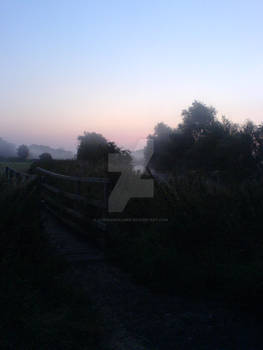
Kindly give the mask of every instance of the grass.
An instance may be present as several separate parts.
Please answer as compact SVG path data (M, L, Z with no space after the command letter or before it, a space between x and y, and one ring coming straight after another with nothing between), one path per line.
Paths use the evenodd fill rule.
M153 217L163 217L166 212L167 223L124 224L120 223L111 234L111 243L109 251L137 280L157 290L191 296L216 297L232 303L258 307L263 290L263 257L262 250L263 246L262 225L263 195L262 184L258 183L244 184L226 188L220 187L212 189L197 181L193 182L185 180L173 183L171 188L161 185L163 196L157 191L156 196L152 204L143 199L140 206L138 199L128 209L131 214L136 213L145 216L152 210Z
M4 181L0 181L1 196L0 201L0 210L2 214L0 225L0 306L1 310L0 317L0 335L1 349L29 349L52 350L79 349L94 350L100 348L100 339L102 335L102 323L100 318L93 308L84 291L80 287L69 282L69 277L72 273L67 263L54 255L48 240L42 229L38 196L33 183L26 188L14 189L7 187Z
M19 162L13 162L9 161L5 162L6 161L0 161L0 173L4 171L5 167L9 167L12 168L17 171L23 172L27 172L29 169L32 163L31 161Z

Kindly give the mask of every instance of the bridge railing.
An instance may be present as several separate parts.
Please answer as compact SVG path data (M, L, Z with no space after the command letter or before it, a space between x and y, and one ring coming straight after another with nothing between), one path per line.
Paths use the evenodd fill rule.
M23 184L33 180L36 179L36 175L29 174L27 173L17 171L14 169L10 167L5 167L5 176L8 182L17 185Z
M106 230L106 225L101 221L101 217L107 214L108 202L108 187L111 181L107 178L91 177L80 177L63 175L38 167L35 170L35 174L34 175L16 171L9 167L5 167L5 175L8 182L17 185L24 184L34 179L38 179L37 183L40 189L42 202L48 211L49 211L68 226L83 233L87 234L86 229L87 224L92 224L101 229L102 230ZM97 199L83 193L82 188L83 184L96 184L103 187L103 198ZM65 189L64 183L72 183L75 191Z
M106 215L108 207L108 196L110 180L108 178L90 177L80 177L64 175L57 173L38 167L35 170L40 179L41 194L43 202L49 211L51 212L67 225L84 232L87 224L93 224L103 230L106 230L106 225L100 220L102 216ZM83 188L86 185L96 185L103 188L101 195L102 198L96 199L90 194L85 192ZM73 185L74 191L71 185L69 190L65 183Z

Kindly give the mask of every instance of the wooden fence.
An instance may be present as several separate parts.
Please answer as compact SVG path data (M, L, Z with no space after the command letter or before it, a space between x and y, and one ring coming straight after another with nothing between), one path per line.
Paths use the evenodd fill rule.
M9 167L5 167L5 174L9 183L13 183L17 185L23 184L35 180L41 192L41 200L45 207L54 215L66 225L82 233L87 234L86 227L88 223L94 225L102 230L106 230L106 225L100 219L105 216L108 210L108 192L110 180L106 178L88 177L80 177L68 176L52 172L38 167L35 170L35 175L18 172ZM96 184L103 187L103 198L99 199L90 198L88 195L83 195L82 190L82 184ZM66 183L73 184L74 190L66 190L61 188L67 188ZM96 216L91 216L94 215L94 207Z
M33 175L22 172L19 172L9 167L5 167L5 176L8 182L17 185L24 184L33 180L36 179L36 175Z

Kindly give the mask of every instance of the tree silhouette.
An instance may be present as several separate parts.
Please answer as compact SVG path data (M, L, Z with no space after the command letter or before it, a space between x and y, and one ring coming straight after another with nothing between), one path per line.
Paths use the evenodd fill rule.
M22 145L20 146L19 146L17 150L17 154L20 159L26 160L29 156L29 149L26 145Z
M195 100L192 105L187 109L182 111L182 121L177 128L173 129L163 123L157 124L152 135L148 135L148 142L145 149L145 156L149 150L151 141L154 145L154 154L150 164L153 168L171 171L184 172L188 170L215 171L225 172L231 176L236 178L249 176L258 171L261 171L263 159L263 125L257 126L250 121L241 126L232 122L224 117L219 120L215 109Z
M51 155L52 154L45 152L47 153L42 153L39 157L40 160L44 161L48 161L53 159Z
M122 155L122 159L127 163L131 163L132 159L129 152L120 148L113 142L108 142L106 138L100 134L93 132L84 132L84 135L79 136L78 139L79 143L77 151L77 160L90 161L94 163L100 161L104 161L105 167L107 163L108 154L113 153L117 153Z

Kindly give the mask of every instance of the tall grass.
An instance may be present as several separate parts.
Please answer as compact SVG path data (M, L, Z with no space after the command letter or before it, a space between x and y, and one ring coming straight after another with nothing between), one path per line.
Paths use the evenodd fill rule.
M117 223L109 235L111 243L109 251L136 279L158 290L195 296L206 296L210 295L230 301L249 305L258 303L263 293L263 240L262 230L263 194L263 183L258 181L235 184L230 186L208 182L203 178L191 176L182 178L175 178L168 187L164 184L156 185L154 199L131 200L126 210L129 216L147 218L166 218L168 222L142 222Z

